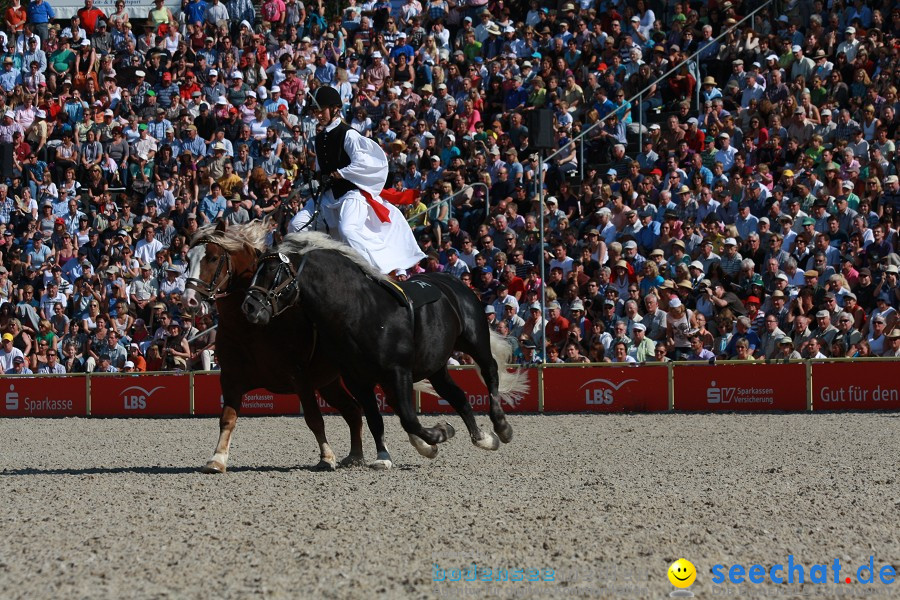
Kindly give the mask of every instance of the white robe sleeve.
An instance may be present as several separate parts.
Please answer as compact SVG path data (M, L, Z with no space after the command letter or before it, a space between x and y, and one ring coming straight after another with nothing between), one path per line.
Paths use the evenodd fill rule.
M351 164L338 170L342 177L353 183L359 188L377 197L385 186L389 170L387 157L383 150L374 140L362 136L351 128L345 135L344 148L351 160Z

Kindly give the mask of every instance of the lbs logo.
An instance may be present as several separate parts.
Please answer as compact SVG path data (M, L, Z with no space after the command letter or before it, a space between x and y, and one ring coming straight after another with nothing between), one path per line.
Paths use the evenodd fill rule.
M716 387L716 381L712 379L710 386L707 390L707 403L712 404L725 403L729 403L733 402L737 388L733 387Z
M583 384L579 389L584 390L586 405L611 405L614 401L614 394L624 386L629 383L638 381L635 379L627 379L617 384L605 379L593 379Z
M123 398L125 410L143 410L147 408L147 402L152 395L158 391L164 388L164 386L158 386L149 391L139 386L133 386L121 391L121 397Z

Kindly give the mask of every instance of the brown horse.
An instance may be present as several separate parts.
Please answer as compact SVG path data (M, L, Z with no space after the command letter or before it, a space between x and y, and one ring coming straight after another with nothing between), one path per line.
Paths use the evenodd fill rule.
M326 439L324 423L315 395L317 388L327 403L339 411L349 426L351 435L351 452L341 463L345 465L363 464L361 406L341 385L337 369L316 350L316 331L301 310L290 311L265 326L251 325L240 308L257 265L258 248L262 247L269 230L268 223L256 221L246 225L228 225L222 220L218 225L205 227L194 235L188 255L189 267L184 303L187 310L194 312L201 308L201 300L214 301L219 315L216 350L223 396L223 409L220 421L220 434L213 456L201 470L208 473L222 473L226 471L231 438L240 409L243 393L262 387L276 393L296 393L300 399L305 420L320 446L319 470L335 470L337 460ZM378 450L378 459L370 465L374 468L391 468L392 462L383 441L383 421L376 403L367 403L363 407Z

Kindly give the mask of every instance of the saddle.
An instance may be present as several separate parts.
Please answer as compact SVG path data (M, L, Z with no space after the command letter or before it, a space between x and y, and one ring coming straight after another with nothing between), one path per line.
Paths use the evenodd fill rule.
M390 280L380 280L381 285L394 296L401 305L405 307L411 307L413 311L422 306L435 302L441 298L442 294L441 290L433 284L423 280L417 279L415 276L405 281L397 282Z

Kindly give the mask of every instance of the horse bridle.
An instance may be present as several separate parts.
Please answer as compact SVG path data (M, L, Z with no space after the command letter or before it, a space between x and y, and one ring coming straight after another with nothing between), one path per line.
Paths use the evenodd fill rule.
M197 278L186 278L185 288L193 289L204 300L215 300L227 296L230 292L226 291L230 285L233 273L232 265L229 253L222 244L211 238L202 238L195 243L212 244L218 246L222 251L217 264L215 273L211 282L209 283ZM221 277L223 267L225 271L225 278Z
M256 276L255 274L248 291L255 291L263 295L268 301L272 311L272 318L277 317L289 308L290 304L285 304L279 308L279 303L284 295L295 290L299 283L299 277L305 267L308 257L308 253L303 254L299 266L295 268L288 257L280 252L270 252L260 257L257 272L259 272L259 267L267 260L278 260L278 270L287 269L289 276L272 289L266 289L256 284ZM273 278L278 279L278 271Z

